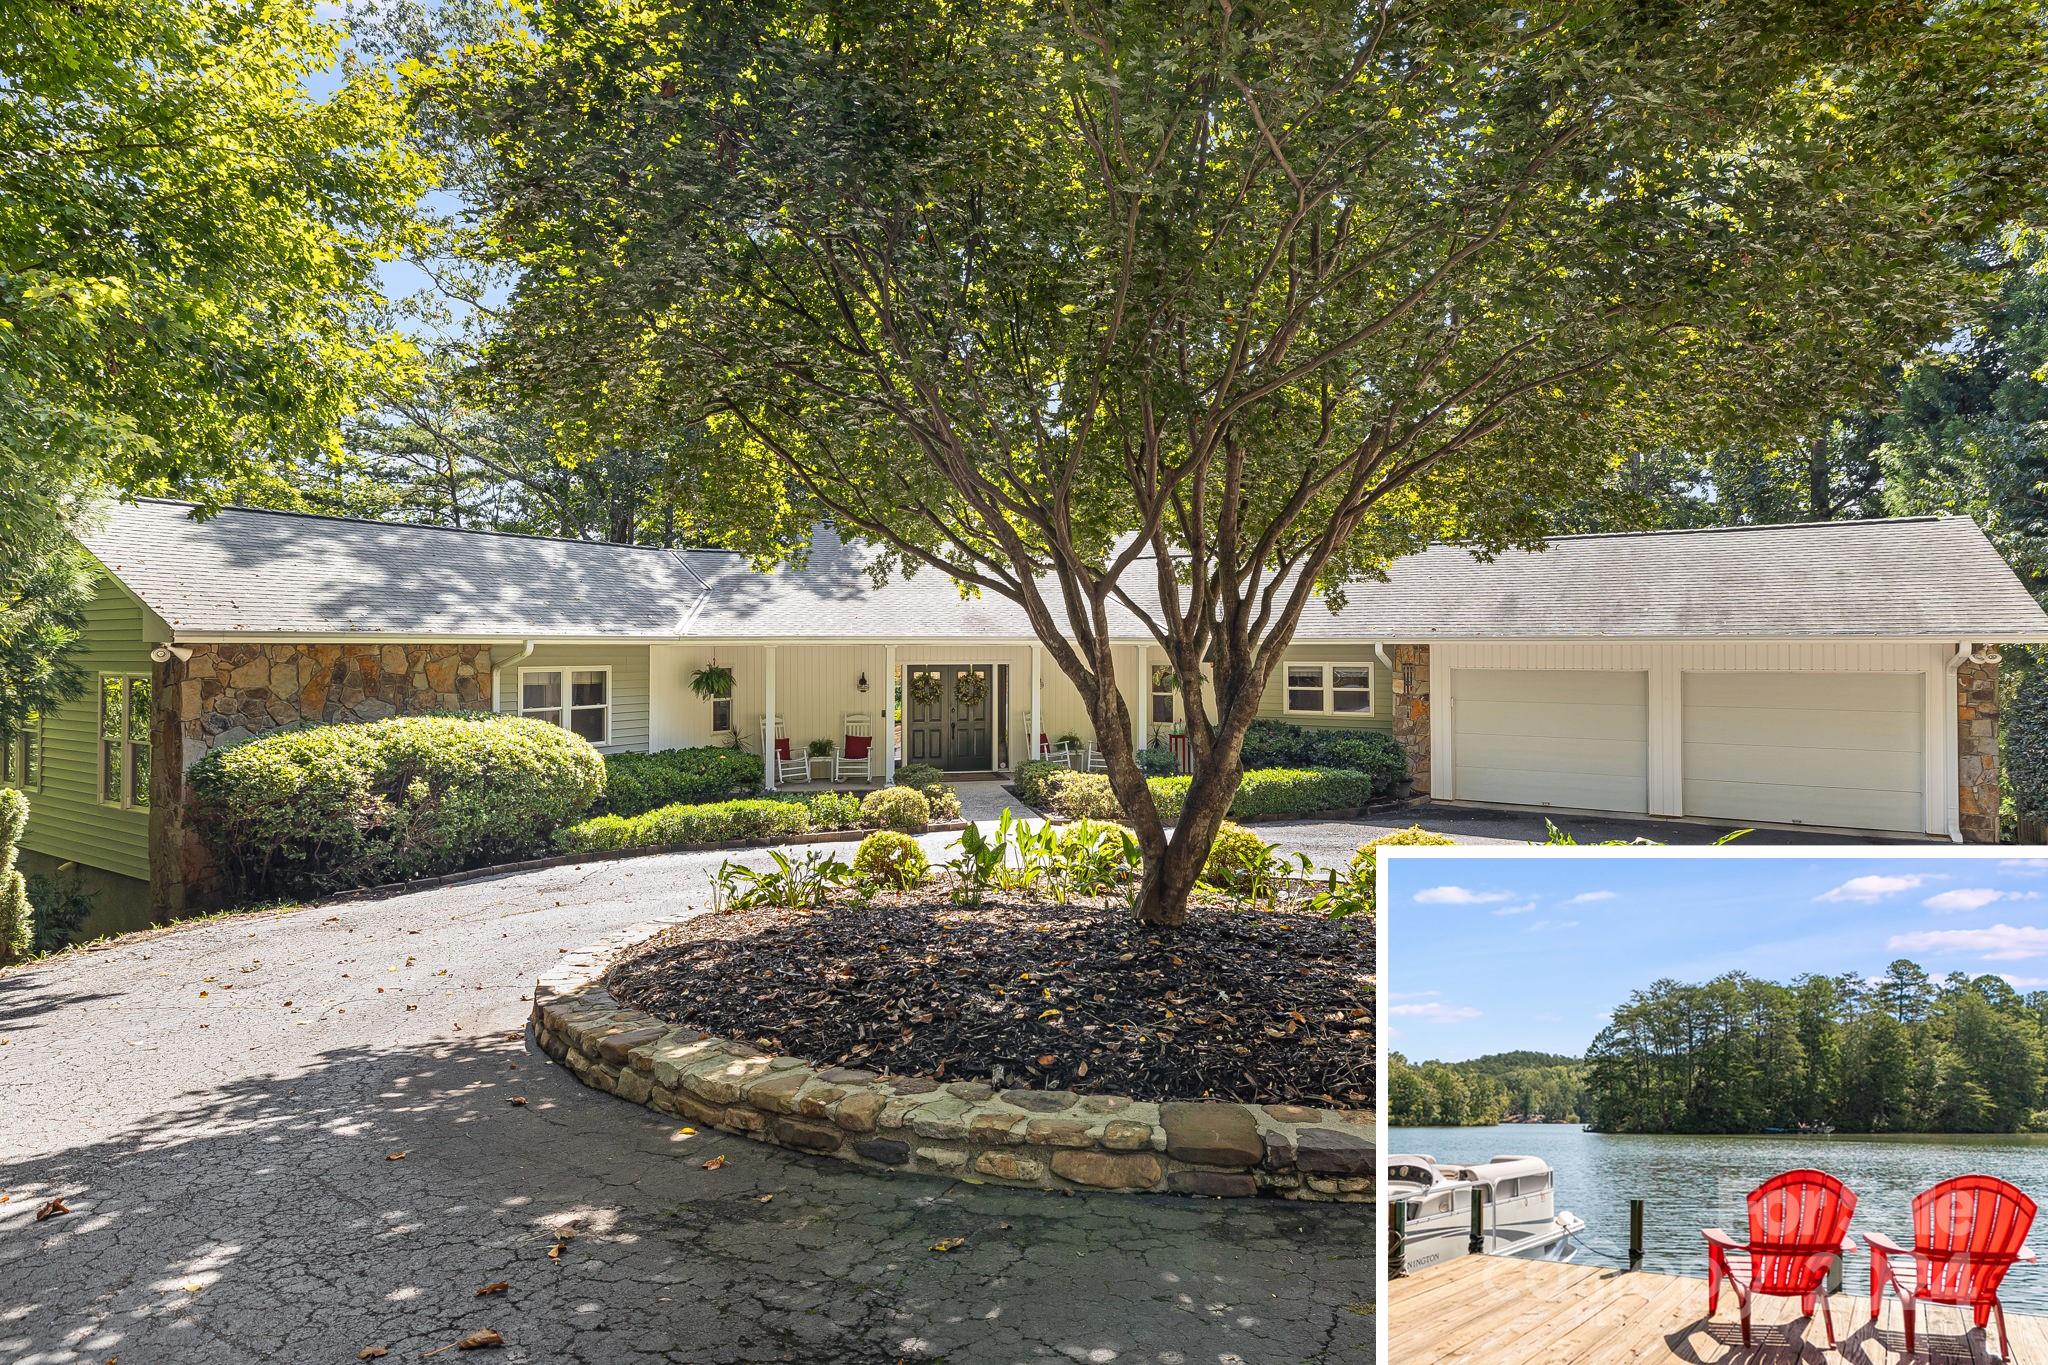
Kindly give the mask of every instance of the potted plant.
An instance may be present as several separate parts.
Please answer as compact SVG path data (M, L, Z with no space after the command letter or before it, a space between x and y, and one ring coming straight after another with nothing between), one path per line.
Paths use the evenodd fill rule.
M734 675L731 667L720 665L714 661L692 673L689 684L693 693L702 699L709 700L729 698L732 694L734 683Z
M834 740L823 738L814 738L807 743L806 749L811 775L815 780L817 765L822 761L828 761L826 775L826 780L830 780L831 772L829 761L835 750Z

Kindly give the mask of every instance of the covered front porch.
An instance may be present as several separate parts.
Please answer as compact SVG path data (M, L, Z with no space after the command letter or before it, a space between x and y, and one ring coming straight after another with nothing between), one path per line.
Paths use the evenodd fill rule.
M770 788L887 786L904 764L934 766L956 781L1011 773L1038 752L1039 744L1071 736L1083 755L1096 739L1080 695L1035 641L908 640L872 642L699 642L651 647L649 749L726 744L780 758L765 765ZM1139 747L1151 742L1155 727L1150 650L1136 642L1120 648L1119 671ZM713 667L731 671L728 696L701 696L691 682Z

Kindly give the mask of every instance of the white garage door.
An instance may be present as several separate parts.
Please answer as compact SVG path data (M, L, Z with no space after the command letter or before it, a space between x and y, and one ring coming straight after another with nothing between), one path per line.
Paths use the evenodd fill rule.
M1452 675L1455 797L1468 800L1631 812L1647 811L1647 674L1640 672L1573 670L1455 670Z
M1904 831L1924 829L1924 679L1920 674L1756 673L1687 673L1683 679L1683 802L1686 815Z

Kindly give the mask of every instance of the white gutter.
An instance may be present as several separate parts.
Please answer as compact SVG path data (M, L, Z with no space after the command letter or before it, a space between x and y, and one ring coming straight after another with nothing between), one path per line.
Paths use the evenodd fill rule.
M1959 668L1971 657L1972 645L1970 641L1964 640L1944 667L1947 688L1943 711L1946 718L1944 747L1947 758L1946 796L1947 836L1952 843L1961 844L1960 817L1960 739L1956 697Z
M503 664L493 664L493 693L491 711L498 711L500 693L497 686L496 674L504 669L513 667L530 657L536 652L537 639L526 639L520 653L508 659ZM518 708L519 702L516 690L515 691L515 712ZM514 680L515 689L518 687L518 680L515 673Z
M1392 674L1393 666L1390 658L1385 651L1384 644L1376 640L1371 643L1375 659Z

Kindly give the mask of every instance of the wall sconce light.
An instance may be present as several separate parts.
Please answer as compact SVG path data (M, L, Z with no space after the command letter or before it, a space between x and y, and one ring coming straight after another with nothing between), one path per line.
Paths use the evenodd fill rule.
M859 675L857 682L857 691L865 695L869 690L869 682L866 674L863 670Z

